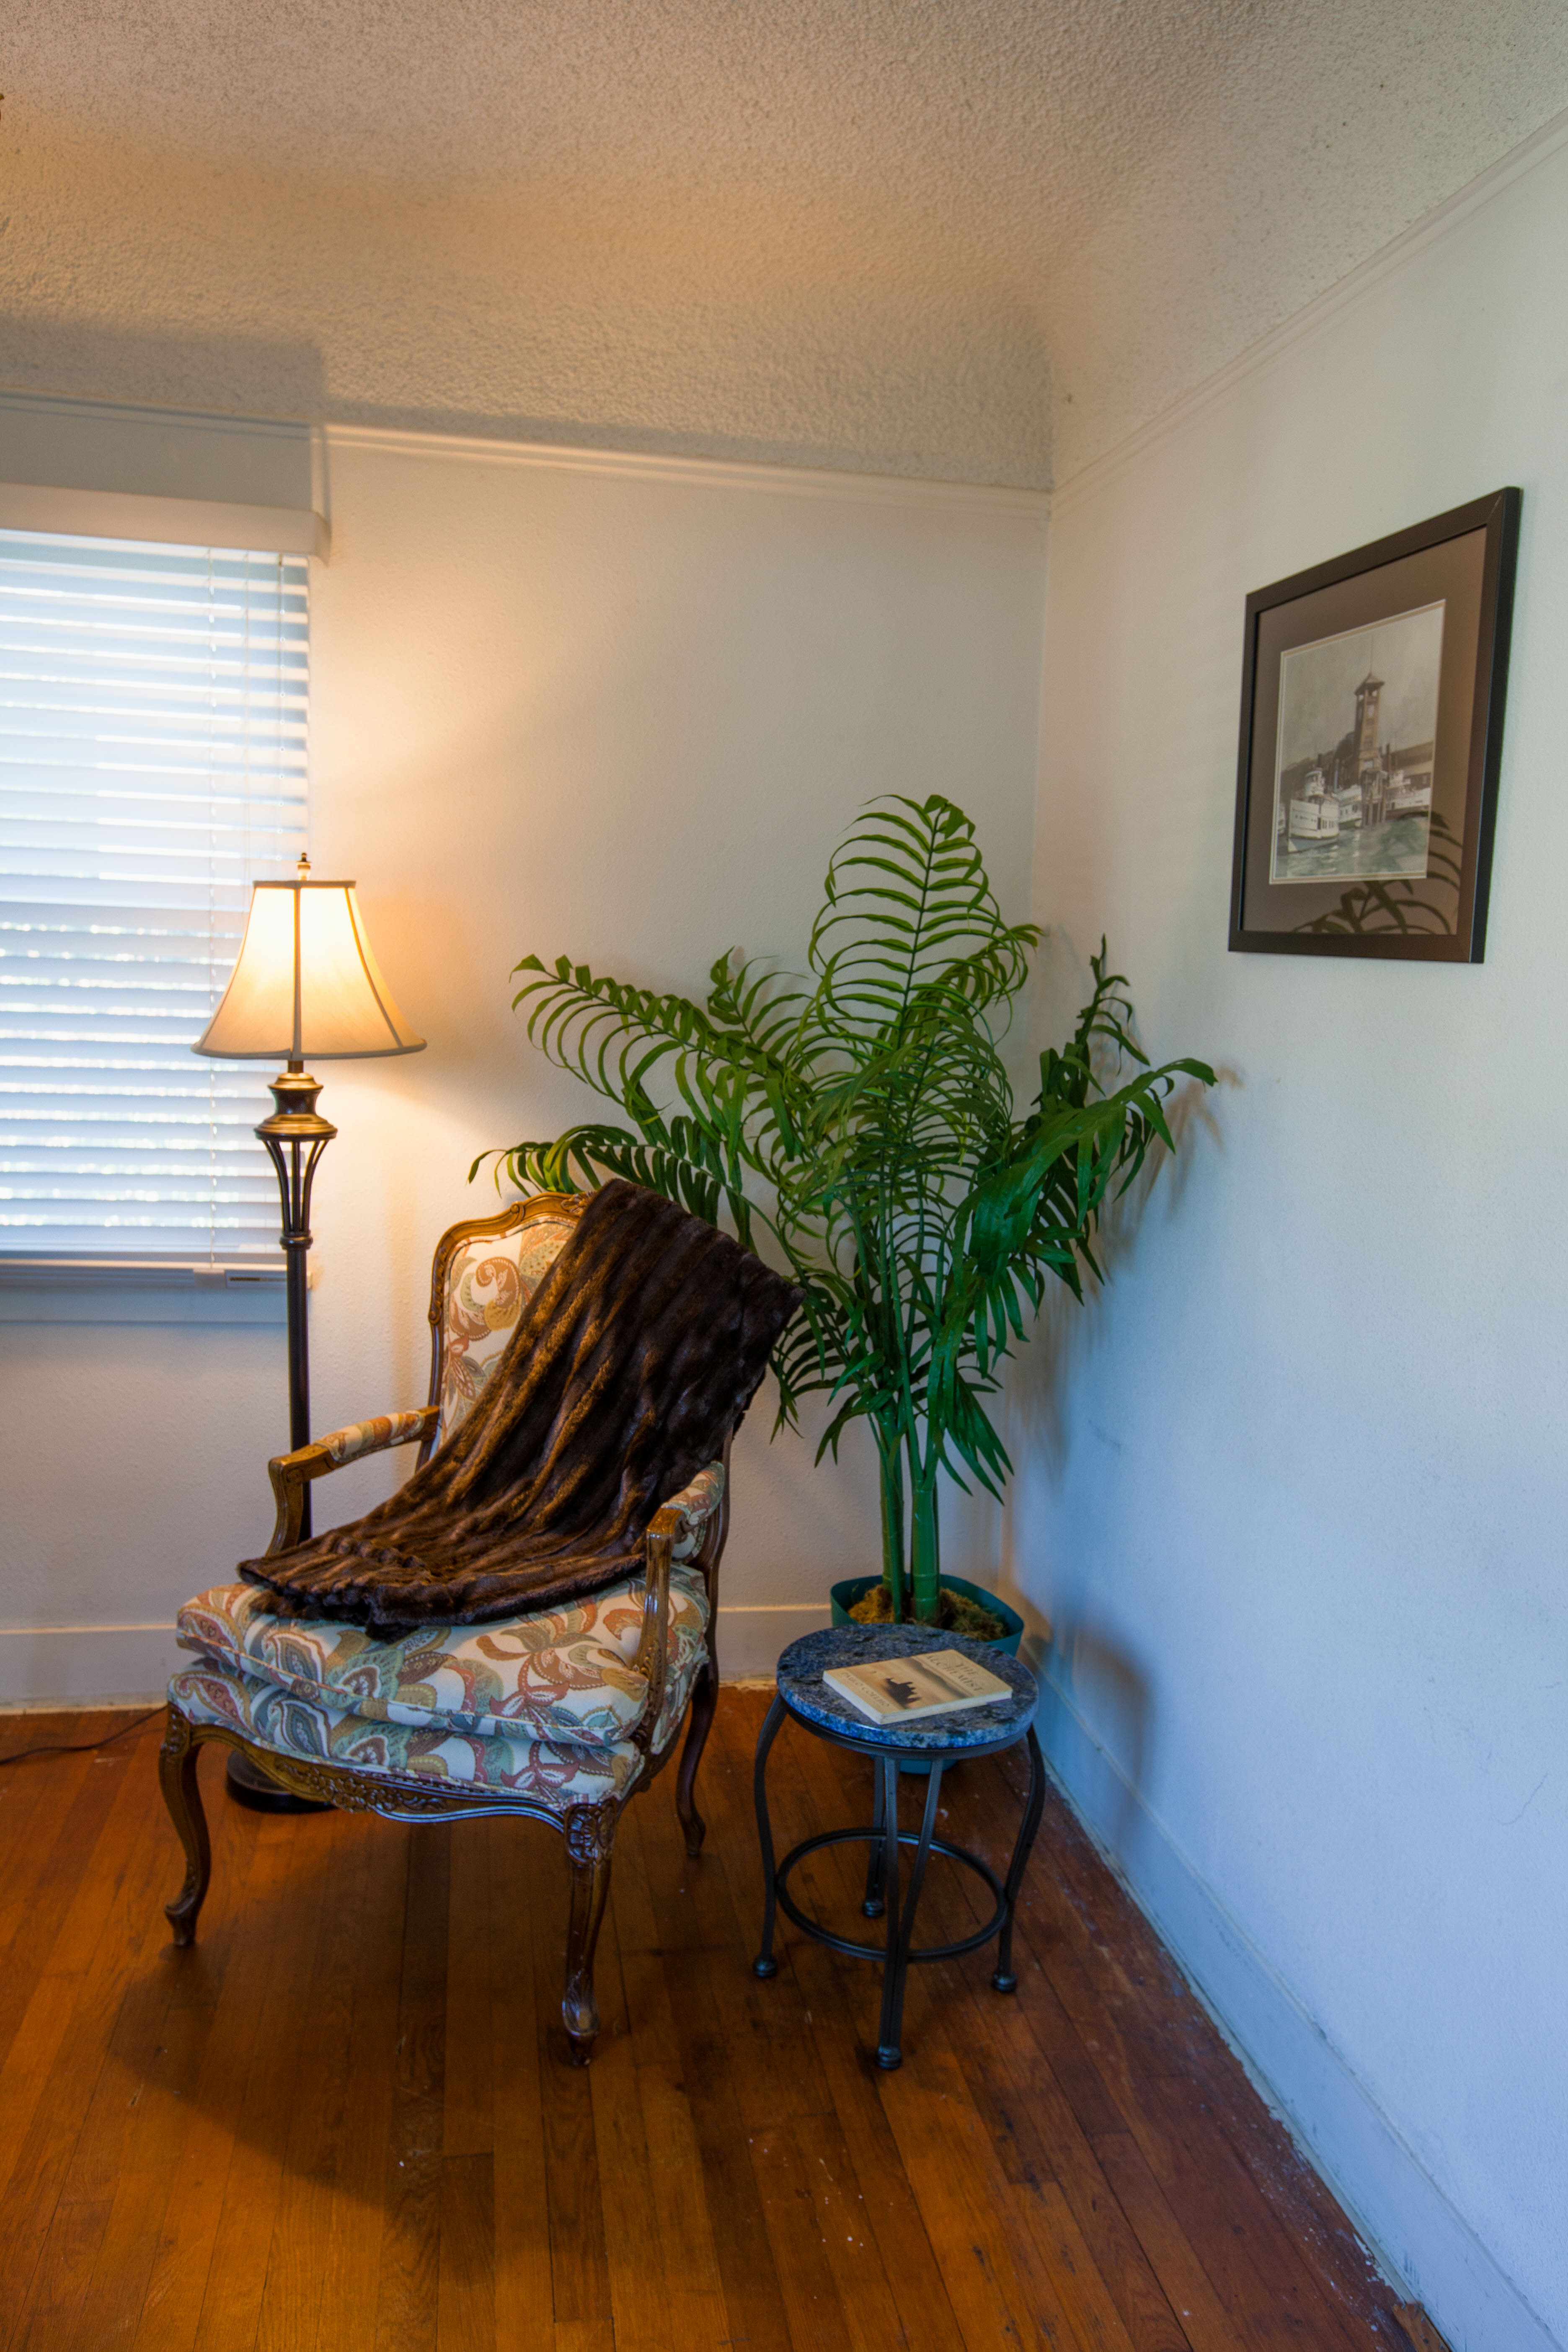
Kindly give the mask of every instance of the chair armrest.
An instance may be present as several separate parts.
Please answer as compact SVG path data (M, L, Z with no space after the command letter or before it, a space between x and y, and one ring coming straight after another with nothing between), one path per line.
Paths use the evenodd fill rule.
M657 1513L647 1536L647 1563L642 1625L634 1670L645 1680L646 1696L640 1714L626 1737L646 1754L663 1706L667 1678L670 1574L675 1539L687 1524L683 1511L668 1504Z
M700 1557L706 1549L721 1509L727 1481L724 1463L716 1461L704 1466L677 1495L668 1499L662 1509L678 1512L680 1523L673 1536L673 1559L684 1562Z
M277 1505L277 1519L267 1550L269 1556L289 1546L299 1538L306 1484L363 1456L426 1439L439 1425L439 1411L434 1406L420 1409L374 1417L349 1425L293 1452L269 1460L268 1473Z
M707 1570L706 1555L720 1524L727 1475L723 1463L707 1465L686 1487L660 1507L648 1529L642 1624L635 1668L647 1686L644 1705L627 1737L646 1752L663 1706L667 1678L670 1570L674 1560L700 1559Z

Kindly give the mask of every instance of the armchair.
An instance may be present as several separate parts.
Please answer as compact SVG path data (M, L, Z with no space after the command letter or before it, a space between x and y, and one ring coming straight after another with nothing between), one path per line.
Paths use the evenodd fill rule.
M689 1853L698 1853L705 1832L693 1789L718 1691L713 1613L729 1513L727 1440L722 1453L658 1511L647 1536L646 1572L576 1601L475 1625L437 1623L389 1642L342 1622L277 1616L266 1591L239 1581L200 1593L178 1613L178 1638L196 1661L173 1676L160 1767L163 1793L188 1858L184 1884L167 1909L176 1946L191 1945L210 1875L210 1847L196 1772L201 1747L211 1742L237 1750L284 1790L395 1821L426 1822L513 1813L544 1822L564 1835L571 1890L563 2014L574 2063L587 2063L599 2025L592 1973L620 1811L672 1759L683 1721L689 1722L675 1793ZM431 1285L432 1374L426 1406L358 1423L270 1462L277 1516L269 1552L296 1540L307 1484L371 1453L418 1443L421 1464L460 1426L480 1394L523 1307L572 1231L583 1198L546 1194L447 1231L436 1249Z

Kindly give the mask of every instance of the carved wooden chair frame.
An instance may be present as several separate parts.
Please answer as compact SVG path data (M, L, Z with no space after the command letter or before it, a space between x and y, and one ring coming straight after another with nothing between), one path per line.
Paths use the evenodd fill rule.
M564 1834L571 1888L563 2014L574 2063L586 2063L600 2026L593 1969L620 1813L631 1798L647 1789L675 1753L683 1719L689 1726L675 1796L689 1854L699 1853L706 1830L694 1801L695 1780L714 1713L718 1684L715 1636L719 1569L728 1532L730 1438L722 1447L724 1492L691 1564L702 1571L710 1607L703 1655L683 1715L657 1750L652 1742L664 1705L668 1669L670 1573L675 1545L695 1532L682 1509L666 1505L648 1529L642 1625L634 1670L646 1680L646 1701L626 1738L639 1751L639 1766L616 1795L553 1811L536 1800L499 1790L467 1790L413 1777L281 1754L226 1727L193 1720L171 1699L160 1760L161 1789L188 1859L183 1889L166 1909L176 1946L191 1946L210 1878L210 1841L197 1777L200 1748L208 1742L237 1749L283 1789L343 1810L374 1812L390 1821L418 1823L512 1815L542 1821ZM278 1515L268 1551L279 1551L298 1538L305 1485L364 1454L418 1442L422 1466L439 1438L447 1278L454 1254L470 1240L508 1237L536 1217L576 1217L586 1197L541 1193L489 1219L460 1223L443 1234L434 1256L429 1318L433 1333L430 1401L421 1412L393 1415L314 1443L268 1463Z

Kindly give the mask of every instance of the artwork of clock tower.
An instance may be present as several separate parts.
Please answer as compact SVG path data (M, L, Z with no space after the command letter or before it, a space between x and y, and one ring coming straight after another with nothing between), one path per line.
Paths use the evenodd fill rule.
M1354 733L1356 765L1361 773L1376 767L1378 760L1378 724L1381 695L1385 682L1370 672L1357 687Z

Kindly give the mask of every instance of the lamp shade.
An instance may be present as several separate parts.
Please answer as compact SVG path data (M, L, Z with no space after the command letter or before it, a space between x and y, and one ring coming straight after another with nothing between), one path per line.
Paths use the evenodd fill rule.
M364 931L352 881L313 881L302 858L299 879L257 883L239 955L224 995L194 1052L226 1059L324 1060L397 1055L421 1050L426 1041L415 1034L385 987Z

